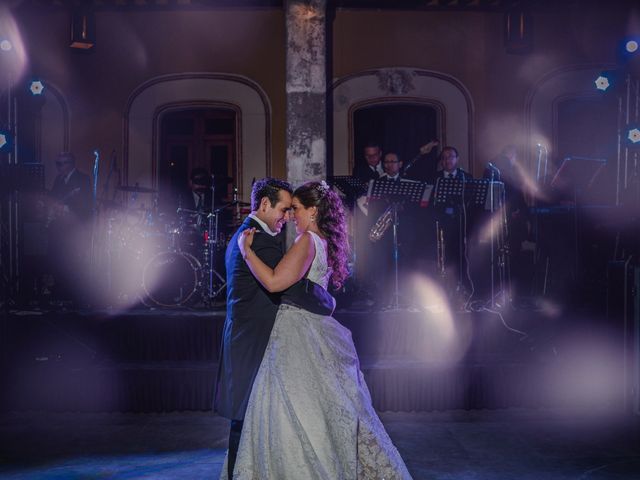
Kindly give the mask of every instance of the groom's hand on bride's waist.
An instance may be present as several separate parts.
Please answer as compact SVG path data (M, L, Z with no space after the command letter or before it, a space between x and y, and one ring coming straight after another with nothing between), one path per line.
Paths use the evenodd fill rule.
M281 298L281 303L284 304L296 306L315 314L330 316L335 308L335 300L331 294L320 285L307 279L302 279L283 292Z

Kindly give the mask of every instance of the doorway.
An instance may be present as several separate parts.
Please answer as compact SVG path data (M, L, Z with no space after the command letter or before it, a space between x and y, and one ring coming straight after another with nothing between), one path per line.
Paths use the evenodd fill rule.
M195 168L203 168L214 176L216 190L216 202L227 201L232 198L234 185L238 176L236 140L237 134L237 114L233 109L221 108L206 108L175 111L165 114L161 120L160 128L161 134L160 142L161 148L158 170L158 180L159 200L163 211L171 212L180 206L180 198L188 192L190 172Z
M441 128L442 120L442 115L438 107L430 104L416 103L382 103L362 107L354 111L353 118L353 152L354 164L364 162L363 153L364 146L370 142L379 143L383 153L393 152L398 154L399 158L406 164L419 154L420 147L432 140L442 140L443 133ZM415 163L411 170L411 177L425 182L431 174L434 167L438 149L434 149L426 159Z

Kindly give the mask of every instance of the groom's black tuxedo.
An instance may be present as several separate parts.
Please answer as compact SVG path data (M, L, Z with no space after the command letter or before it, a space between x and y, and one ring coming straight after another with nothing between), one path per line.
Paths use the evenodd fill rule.
M232 238L227 248L225 257L227 277L227 314L224 327L214 407L220 415L233 420L243 420L253 383L265 351L280 303L294 304L314 313L331 315L334 304L333 297L322 287L307 280L302 280L281 294L272 294L266 291L253 276L241 254L237 241L239 234L246 229L254 227L258 230L262 230L259 223L248 217ZM254 236L252 249L261 260L273 269L283 256L285 248L282 235L273 236L262 232Z

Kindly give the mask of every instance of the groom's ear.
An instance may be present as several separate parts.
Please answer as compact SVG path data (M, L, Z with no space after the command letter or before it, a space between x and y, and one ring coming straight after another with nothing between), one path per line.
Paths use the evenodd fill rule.
M260 201L260 211L261 209L264 213L267 210L270 205L270 201L268 197L266 196L264 197L262 197Z

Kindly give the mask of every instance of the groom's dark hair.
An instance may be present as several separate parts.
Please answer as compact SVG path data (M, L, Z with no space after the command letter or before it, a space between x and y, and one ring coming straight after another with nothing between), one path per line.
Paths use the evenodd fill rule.
M293 190L290 184L287 182L273 178L267 177L262 179L255 181L252 187L251 200L251 210L255 212L258 208L263 197L267 197L270 201L271 207L275 207L279 199L279 191L284 190L291 194L292 194Z

